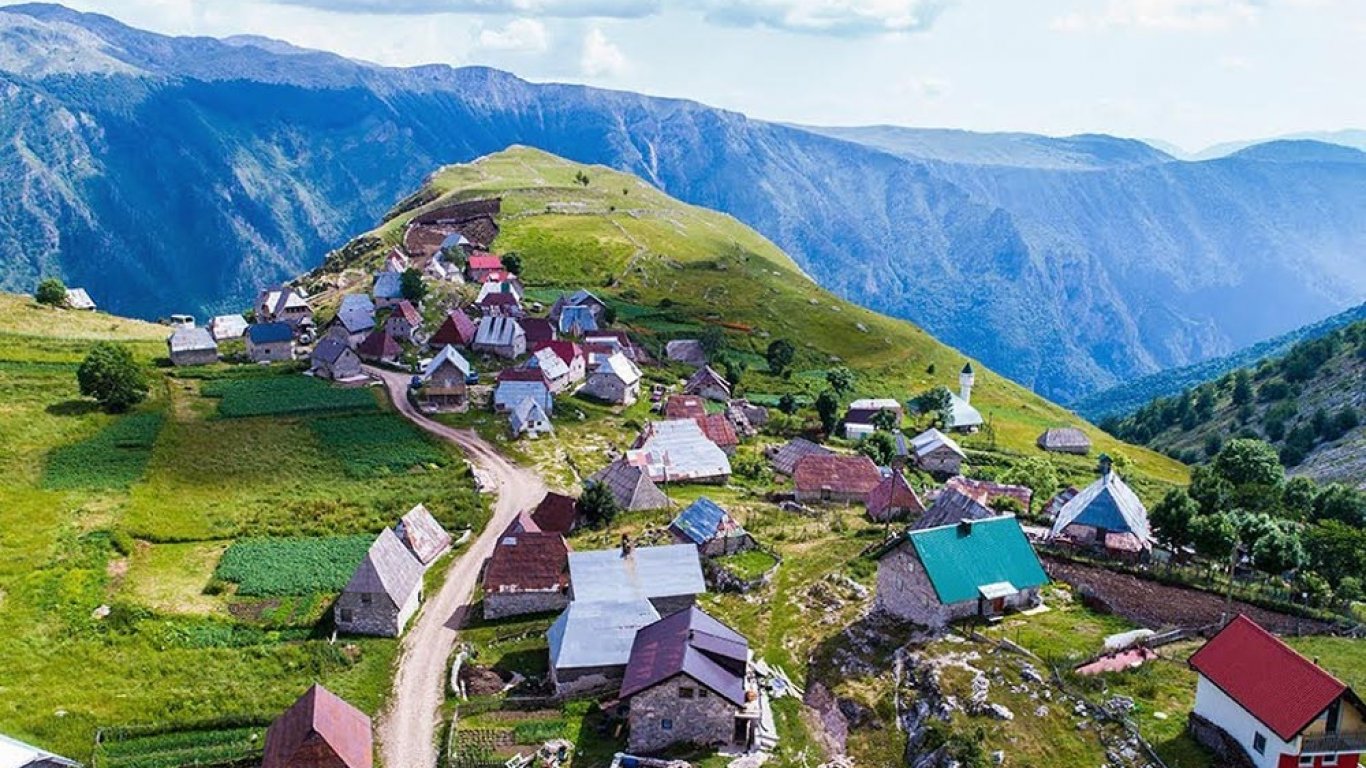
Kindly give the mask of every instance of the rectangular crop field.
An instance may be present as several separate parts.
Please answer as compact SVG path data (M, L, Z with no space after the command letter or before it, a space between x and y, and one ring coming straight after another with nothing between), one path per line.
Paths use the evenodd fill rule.
M354 536L245 539L235 542L226 550L215 572L216 578L238 584L237 594L245 596L284 596L339 592L345 585L375 539L370 535Z
M239 765L260 756L265 728L260 726L247 726L216 729L178 731L144 735L121 735L113 728L102 740L96 752L101 768L180 768L184 766L201 766L208 768Z
M293 415L351 411L372 411L378 408L374 394L367 388L353 389L335 387L320 380L303 376L262 376L250 378L206 381L200 390L203 396L220 399L218 414L225 418L235 418L274 415Z
M156 412L143 412L119 417L94 435L80 442L58 447L49 453L42 478L42 487L61 490L80 489L110 489L125 488L141 478L151 457L153 447L164 420L163 414Z
M416 466L429 464L446 465L450 457L424 433L400 417L392 414L376 414L314 419L310 424L324 450L340 461L347 476L357 478L406 472Z

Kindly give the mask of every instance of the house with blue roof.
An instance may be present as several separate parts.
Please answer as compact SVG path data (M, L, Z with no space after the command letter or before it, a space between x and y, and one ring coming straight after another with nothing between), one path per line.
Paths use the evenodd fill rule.
M559 316L557 324L558 333L573 337L582 337L587 333L599 330L598 320L591 305L576 305L564 307Z
M752 549L756 546L755 540L727 511L710 499L703 496L681 511L670 524L669 530L675 541L696 546L703 557L716 557L734 554Z
M942 628L950 622L973 617L996 618L1008 611L1037 606L1040 602L1040 590L1049 580L1036 554L1015 517L1001 516L906 532L886 542L872 554L877 561L877 609L892 616L927 627Z
M1102 549L1115 554L1137 556L1152 549L1151 532L1146 507L1134 492L1114 470L1110 457L1102 455L1099 462L1100 477L1065 503L1058 512L1049 534L1049 539L1080 546Z
M246 333L246 349L249 357L253 362L264 363L284 361L292 361L294 357L294 328L286 322L254 323L248 327Z

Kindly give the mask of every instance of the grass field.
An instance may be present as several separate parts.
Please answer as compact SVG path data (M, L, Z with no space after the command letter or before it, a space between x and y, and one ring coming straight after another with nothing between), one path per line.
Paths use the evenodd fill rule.
M330 644L311 629L327 605L316 597L236 597L210 588L221 555L238 537L371 535L422 501L447 525L481 525L486 516L463 464L448 454L412 473L378 469L360 478L347 473L345 459L320 441L308 421L315 416L217 418L217 402L199 393L231 375L261 376L254 367L214 369L205 380L173 379L174 371L148 367L153 384L149 400L129 415L108 416L78 395L74 369L96 339L128 339L138 359L148 363L165 354L166 328L104 316L42 309L23 298L0 294L0 468L0 673L7 695L0 698L0 731L88 763L97 727L155 724L174 729L199 726L227 717L267 722L315 681L323 683L367 712L376 712L388 690L396 642L356 638ZM104 765L139 765L138 758L175 752L166 734L154 742L131 740L106 749ZM373 393L362 390L374 418L400 419L377 411Z
M362 410L375 410L377 406L374 393L367 389L351 389L334 387L323 381L301 376L259 376L250 378L210 380L201 387L202 396L220 399L218 411L224 418L237 418L254 416L275 416Z

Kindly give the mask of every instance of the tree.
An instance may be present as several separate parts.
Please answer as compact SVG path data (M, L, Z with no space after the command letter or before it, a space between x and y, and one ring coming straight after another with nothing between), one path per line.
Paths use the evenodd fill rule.
M1279 503L1281 489L1284 483L1285 472L1276 449L1264 441L1252 439L1236 439L1228 442L1219 452L1212 463L1213 470L1231 486L1233 505L1249 510L1263 511L1275 508Z
M1240 406L1252 403L1254 393L1250 374L1245 370L1240 369L1234 376L1232 399L1233 404Z
M825 433L830 434L834 432L839 420L839 399L832 390L827 389L821 392L815 402L815 407Z
M1315 522L1334 520L1351 526L1366 527L1366 495L1346 485L1334 483L1321 489L1314 502L1313 518Z
M514 275L520 275L523 268L523 261L521 256L516 253L506 253L501 258L502 263L506 271Z
M829 385L837 394L842 396L847 394L853 390L855 379L854 373L847 366L839 366L829 369L826 373L826 380Z
M1014 461L1000 476L1000 482L1025 486L1033 490L1033 498L1042 501L1052 497L1060 486L1060 480L1055 466L1047 457L1035 456Z
M1192 522L1190 528L1192 543L1199 555L1212 559L1224 559L1230 556L1237 539L1237 528L1231 516L1225 513L1198 515Z
M1173 488L1166 493L1162 499L1152 510L1149 516L1150 524L1157 539L1170 548L1177 549L1192 544L1192 525L1194 520L1200 513L1200 506L1183 488Z
M412 268L408 268L401 274L400 283L402 297L414 305L420 303L426 295L427 287L419 270Z
M605 526L610 524L620 510L616 500L608 487L602 483L590 483L586 487L578 502L579 508L589 523L594 526Z
M858 452L866 456L879 466L889 465L896 456L896 443L894 438L889 432L877 431L863 439L858 446Z
M776 339L769 344L766 351L766 356L770 372L776 375L783 375L791 365L795 357L795 347L785 339Z
M723 329L719 326L715 325L708 325L702 332L699 337L699 341L705 353L710 358L721 350L725 345L725 338Z
M1297 476L1289 479L1283 489L1281 503L1282 516L1295 521L1304 522L1309 520L1314 511L1315 500L1318 494L1318 488L1315 482L1307 477Z
M1281 574L1298 569L1308 560L1298 533L1283 526L1276 526L1270 531L1261 537L1251 548L1253 564L1257 569L1270 574Z
M57 307L66 306L66 286L58 277L44 278L38 285L34 295L35 300L40 304Z
M143 370L136 362L127 347L109 342L99 342L91 349L78 369L77 377L81 394L96 399L108 412L122 412L145 399L149 389Z
M590 178L583 170L577 170L573 179L575 183L586 188L591 182Z
M946 426L951 419L952 401L952 395L946 387L940 386L926 391L916 396L913 401L916 409L919 413L931 416L934 423L940 426Z
M1366 531L1331 520L1318 525L1308 526L1303 535L1303 541L1310 564L1314 571L1331 576L1339 581L1344 577L1366 575Z
M783 413L789 415L795 414L799 410L799 405L796 397L791 393L785 393L779 398L778 405L778 409Z
M890 409L881 409L872 416L872 423L877 430L885 432L891 432L900 426L900 420L897 412Z
M732 387L735 388L739 386L747 369L746 364L741 360L729 357L726 357L722 362L725 373L725 377Z

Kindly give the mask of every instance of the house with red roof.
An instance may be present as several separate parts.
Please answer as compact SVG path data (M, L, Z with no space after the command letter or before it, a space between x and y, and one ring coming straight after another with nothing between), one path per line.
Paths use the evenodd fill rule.
M385 330L395 339L412 343L416 340L415 336L420 332L423 321L421 314L410 301L404 299L396 305L385 322Z
M471 282L480 283L493 273L505 271L505 268L499 256L485 252L475 251L469 258L466 270L467 277Z
M448 315L446 319L428 341L428 346L433 349L441 349L446 346L461 347L466 347L474 341L477 333L477 325L463 310L455 310Z
M1190 657L1189 665L1197 674L1196 700L1189 724L1195 738L1232 763L1248 761L1257 768L1357 768L1366 747L1366 705L1351 688L1244 615L1239 615Z
M530 517L541 531L565 534L569 534L579 525L580 519L578 500L574 497L552 491L547 493L532 511Z
M618 697L628 711L629 734L628 747L632 752L651 754L679 744L747 751L758 730L760 711L757 687L748 663L749 650L746 638L698 608L689 607L637 630Z
M524 512L500 537L484 569L483 588L484 596L483 607L484 617L489 620L512 616L564 610L569 602L569 574L568 565L569 547L560 533L541 531Z
M666 419L685 419L701 418L706 416L705 401L700 396L694 395L676 394L669 397L665 403L664 412Z
M262 768L372 768L374 748L371 721L369 717L323 687L315 684L272 723L265 735Z
M871 459L862 455L820 454L809 454L800 459L795 466L793 477L796 501L804 503L866 503L869 495L882 481L881 473Z
M706 437L718 446L728 455L733 455L739 444L739 438L732 424L724 413L716 413L699 417L694 419Z
M895 520L905 520L917 518L925 513L925 506L899 469L894 469L891 474L882 480L868 495L866 504L869 520L883 523Z

